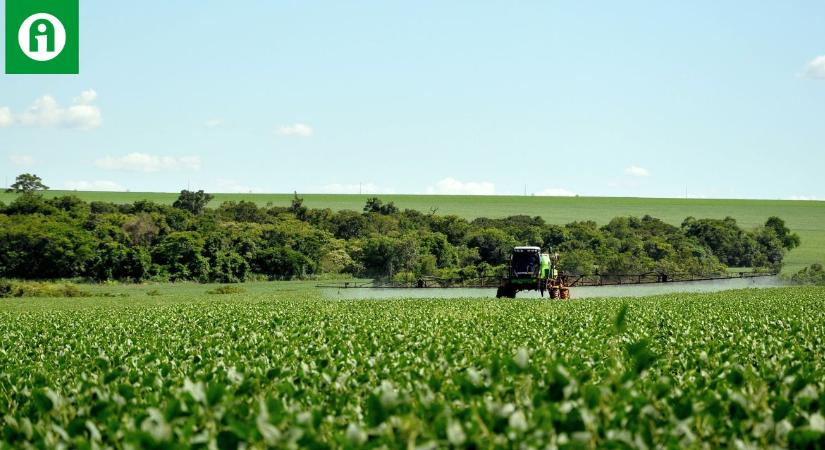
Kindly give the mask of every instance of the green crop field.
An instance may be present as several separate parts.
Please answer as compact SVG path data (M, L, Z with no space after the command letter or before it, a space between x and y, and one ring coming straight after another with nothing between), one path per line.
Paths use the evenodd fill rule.
M641 216L648 214L678 226L685 217L714 218L735 217L744 227L753 227L762 224L770 216L775 215L785 220L788 226L802 237L802 245L786 256L786 272L794 272L811 263L825 263L825 202L807 201L762 200L675 199L588 197L443 196L411 195L381 195L382 200L395 202L400 208L416 209L427 212L434 208L441 214L454 214L470 219L481 216L494 217L522 214L542 217L550 223L563 224L578 220L593 220L603 224L615 216ZM124 203L145 199L170 204L177 198L177 193L120 193L48 191L47 196L74 194L87 201L97 200ZM369 195L342 195L304 194L305 205L311 208L323 208L361 210ZM216 206L225 201L252 201L260 205L269 204L287 206L293 194L216 194L210 206ZM1 193L0 200L7 203L13 200L13 194Z
M252 283L244 294L204 295L210 285L98 286L93 291L126 295L130 298L2 299L0 311L0 448L32 446L42 448L237 448L240 442L251 448L554 448L823 448L825 436L825 288L789 288L729 291L715 294L681 294L646 298L558 301L474 299L444 300L328 300L304 283Z

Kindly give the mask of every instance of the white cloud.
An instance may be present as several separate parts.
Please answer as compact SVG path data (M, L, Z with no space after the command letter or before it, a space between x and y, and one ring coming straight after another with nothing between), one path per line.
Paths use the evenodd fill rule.
M638 166L633 165L628 167L624 171L626 175L637 177L646 177L650 176L650 172L646 169Z
M223 125L223 120L222 120L218 118L208 119L204 124L205 128L217 128Z
M87 89L89 90L82 91L80 95L74 99L74 104L89 104L93 102L97 99L97 92L92 89Z
M813 79L825 80L825 55L821 55L823 56L818 56L808 63L805 73L805 77Z
M811 201L816 201L820 200L820 199L814 196L798 195L795 195L788 197L787 200L792 200Z
M495 186L493 183L484 181L480 182L464 182L448 177L439 181L433 186L429 186L426 190L427 194L444 195L495 195Z
M574 192L563 188L547 188L537 193L534 195L541 196L568 197L571 197L579 195Z
M125 191L126 189L116 182L104 180L88 181L84 181L68 181L64 184L67 190L87 191Z
M11 111L8 107L0 107L0 128L4 128L9 127L14 123L14 118Z
M277 134L283 136L306 137L310 137L313 133L313 129L311 126L301 123L296 123L289 125L284 125L277 128Z
M10 160L12 164L19 166L30 166L34 164L36 160L32 156L28 155L13 154L9 156L9 160Z
M371 183L351 184L343 184L335 183L322 186L318 189L317 193L340 194L392 194L396 192L392 189L384 188L370 182Z
M53 96L45 95L35 100L31 106L20 114L15 114L7 107L0 107L0 127L8 127L15 124L38 127L61 127L88 130L96 128L102 124L102 115L99 107L93 104L97 97L95 90L90 89L83 92L73 100L73 104L67 107L61 106Z
M146 154L146 153L133 152L123 156L117 157L108 156L95 161L95 166L108 170L117 170L141 172L155 172L169 170L199 170L201 166L201 160L199 156L166 156Z
M225 179L221 178L217 180L217 187L216 191L223 193L259 193L263 192L261 189L241 184L231 179Z

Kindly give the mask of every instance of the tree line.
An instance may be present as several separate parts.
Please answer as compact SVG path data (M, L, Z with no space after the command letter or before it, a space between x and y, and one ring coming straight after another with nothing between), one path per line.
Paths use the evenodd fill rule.
M307 208L297 193L289 206L259 206L249 201L225 202L215 208L206 207L213 196L203 192L183 191L172 206L141 200L126 205L99 201L87 202L71 195L48 198L29 190L7 205L0 203L0 277L37 279L84 278L92 280L238 282L254 279L288 279L318 276L324 274L409 280L424 276L467 279L502 274L513 246L534 245L560 253L560 269L573 274L634 274L654 271L702 275L722 272L728 267L749 267L779 270L786 251L799 245L799 239L778 217L770 217L763 226L748 230L740 227L734 219L685 219L681 226L674 226L652 217L617 217L602 227L592 221L578 221L563 225L550 224L540 217L523 215L469 220L456 216L399 208L378 198L369 198L362 211Z

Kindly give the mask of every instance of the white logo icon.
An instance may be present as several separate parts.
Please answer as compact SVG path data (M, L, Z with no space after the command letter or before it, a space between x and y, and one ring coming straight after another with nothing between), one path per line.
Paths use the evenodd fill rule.
M48 61L53 59L59 55L65 47L66 39L66 32L62 23L55 16L45 13L38 13L28 17L22 24L18 33L18 42L21 49L26 56L37 61Z

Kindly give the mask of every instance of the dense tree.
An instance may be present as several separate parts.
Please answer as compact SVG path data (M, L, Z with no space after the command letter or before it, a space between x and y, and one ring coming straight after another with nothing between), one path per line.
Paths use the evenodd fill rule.
M458 253L453 245L449 243L448 239L444 234L436 232L437 233L426 233L421 239L421 248L424 253L432 255L435 259L436 266L439 268L448 268L458 265Z
M71 278L85 275L87 267L93 262L96 255L96 243L92 234L82 228L78 224L68 220L60 220L35 214L10 217L0 214L0 276L19 278Z
M501 230L496 228L485 228L471 232L466 239L468 247L477 249L482 260L493 265L504 264L507 260L509 255L512 250L518 243L513 237Z
M558 225L550 224L541 228L541 239L545 247L554 249L563 243L566 239L565 231L563 227Z
M722 263L732 267L750 267L756 262L759 245L752 235L748 234L738 226L735 219L728 217L722 220L716 219L700 219L688 218L683 222L682 226L687 236L694 237L702 244L710 249Z
M249 272L250 266L249 262L238 253L230 249L223 249L214 253L209 256L209 273L208 278L210 282L225 283L233 283L246 281L246 278Z
M25 173L17 176L14 183L5 192L22 193L31 193L43 190L47 190L50 188L44 184L39 176L33 174Z
M164 273L172 281L188 279L202 281L208 281L210 272L209 261L203 254L205 242L202 236L194 232L174 232L160 239L159 244L152 248L152 260L162 267Z
M333 274L348 273L359 273L360 269L357 267L355 262L352 257L343 246L340 248L332 248L322 256L318 266L318 272Z
M593 275L596 271L596 265L593 253L582 249L577 249L569 251L560 254L559 269L564 272L579 275Z
M109 214L121 211L121 206L110 202L96 201L92 201L90 204L90 212L94 214ZM121 205L124 206L129 206L127 205Z
M123 224L123 230L129 237L133 245L140 246L150 246L156 240L160 233L160 229L155 222L153 218L149 213L142 212L133 216Z
M371 197L367 199L367 200L363 210L366 213L379 213L383 204L382 200L377 197Z
M605 233L599 229L597 224L593 221L577 221L565 225L564 230L566 237L559 249L562 252L578 249L584 249L598 253L605 243Z
M314 272L314 263L304 255L286 247L271 247L263 249L255 255L253 262L253 269L257 272L268 276L272 279L278 279L289 280L297 277L301 277Z
M773 230L784 248L788 250L798 247L801 241L799 236L795 233L792 233L781 218L772 216L765 222L765 228Z
M225 219L238 222L251 222L262 223L267 220L267 216L254 202L241 200L243 201L238 202L230 201L222 203L217 212Z
M245 281L249 271L248 255L255 250L247 247L238 240L244 240L244 236L234 233L232 228L219 227L204 236L203 256L208 260L209 269L208 278L210 282L231 283ZM243 252L247 254L246 258L238 252Z
M351 239L364 237L368 228L368 218L363 215L353 211L344 210L335 215L335 216L332 220L335 237L342 239Z
M80 218L88 216L90 212L90 205L76 196L72 195L68 195L66 196L60 196L47 200L48 203L58 209L58 210L67 212L72 218Z
M83 277L95 280L192 280L206 282L242 282L255 274L273 279L287 279L330 273L414 280L422 276L466 279L503 273L513 246L533 244L560 254L560 269L571 274L627 274L651 272L706 274L723 272L725 265L778 269L787 250L798 245L798 238L780 219L771 217L762 227L745 231L732 219L688 219L678 228L651 217L617 217L601 227L590 220L560 226L546 223L540 217L520 216L469 221L455 216L440 216L412 210L399 211L374 197L363 212L307 209L297 194L289 207L260 207L251 202L226 202L213 210L204 206L209 194L189 193L173 207L144 201L121 205L103 202L86 203L71 195L49 199L30 193L17 196L10 205L0 205L0 277L39 278Z
M117 280L141 281L148 277L151 266L151 257L146 249L129 247L118 242L111 241L100 243L95 252L96 256L88 271L87 275L98 281Z
M385 215L397 214L399 210L393 202L385 203L377 197L372 197L367 199L366 203L363 209L364 213L375 213Z
M56 215L60 212L57 208L40 195L36 195L31 193L27 193L19 196L3 209L3 213L7 215L30 215L34 214L47 215Z
M387 236L376 236L365 240L361 255L361 261L367 273L391 278L396 272L409 271L418 263L419 249L415 240L412 236L406 236L402 238L395 238Z
M466 219L453 215L448 215L446 216L432 216L430 227L433 231L444 234L452 245L459 245L463 243L467 234L471 227L469 223Z
M202 189L196 192L186 190L182 190L177 200L171 205L175 208L187 211L195 215L197 215L201 213L209 202L215 197L210 194L206 194Z
M388 202L381 207L379 212L385 215L389 215L397 213L400 210L395 206L394 202Z
M775 229L766 227L762 227L754 231L753 236L759 247L758 252L754 257L751 265L758 267L774 267L778 269L784 257L785 250L782 241L777 235Z

